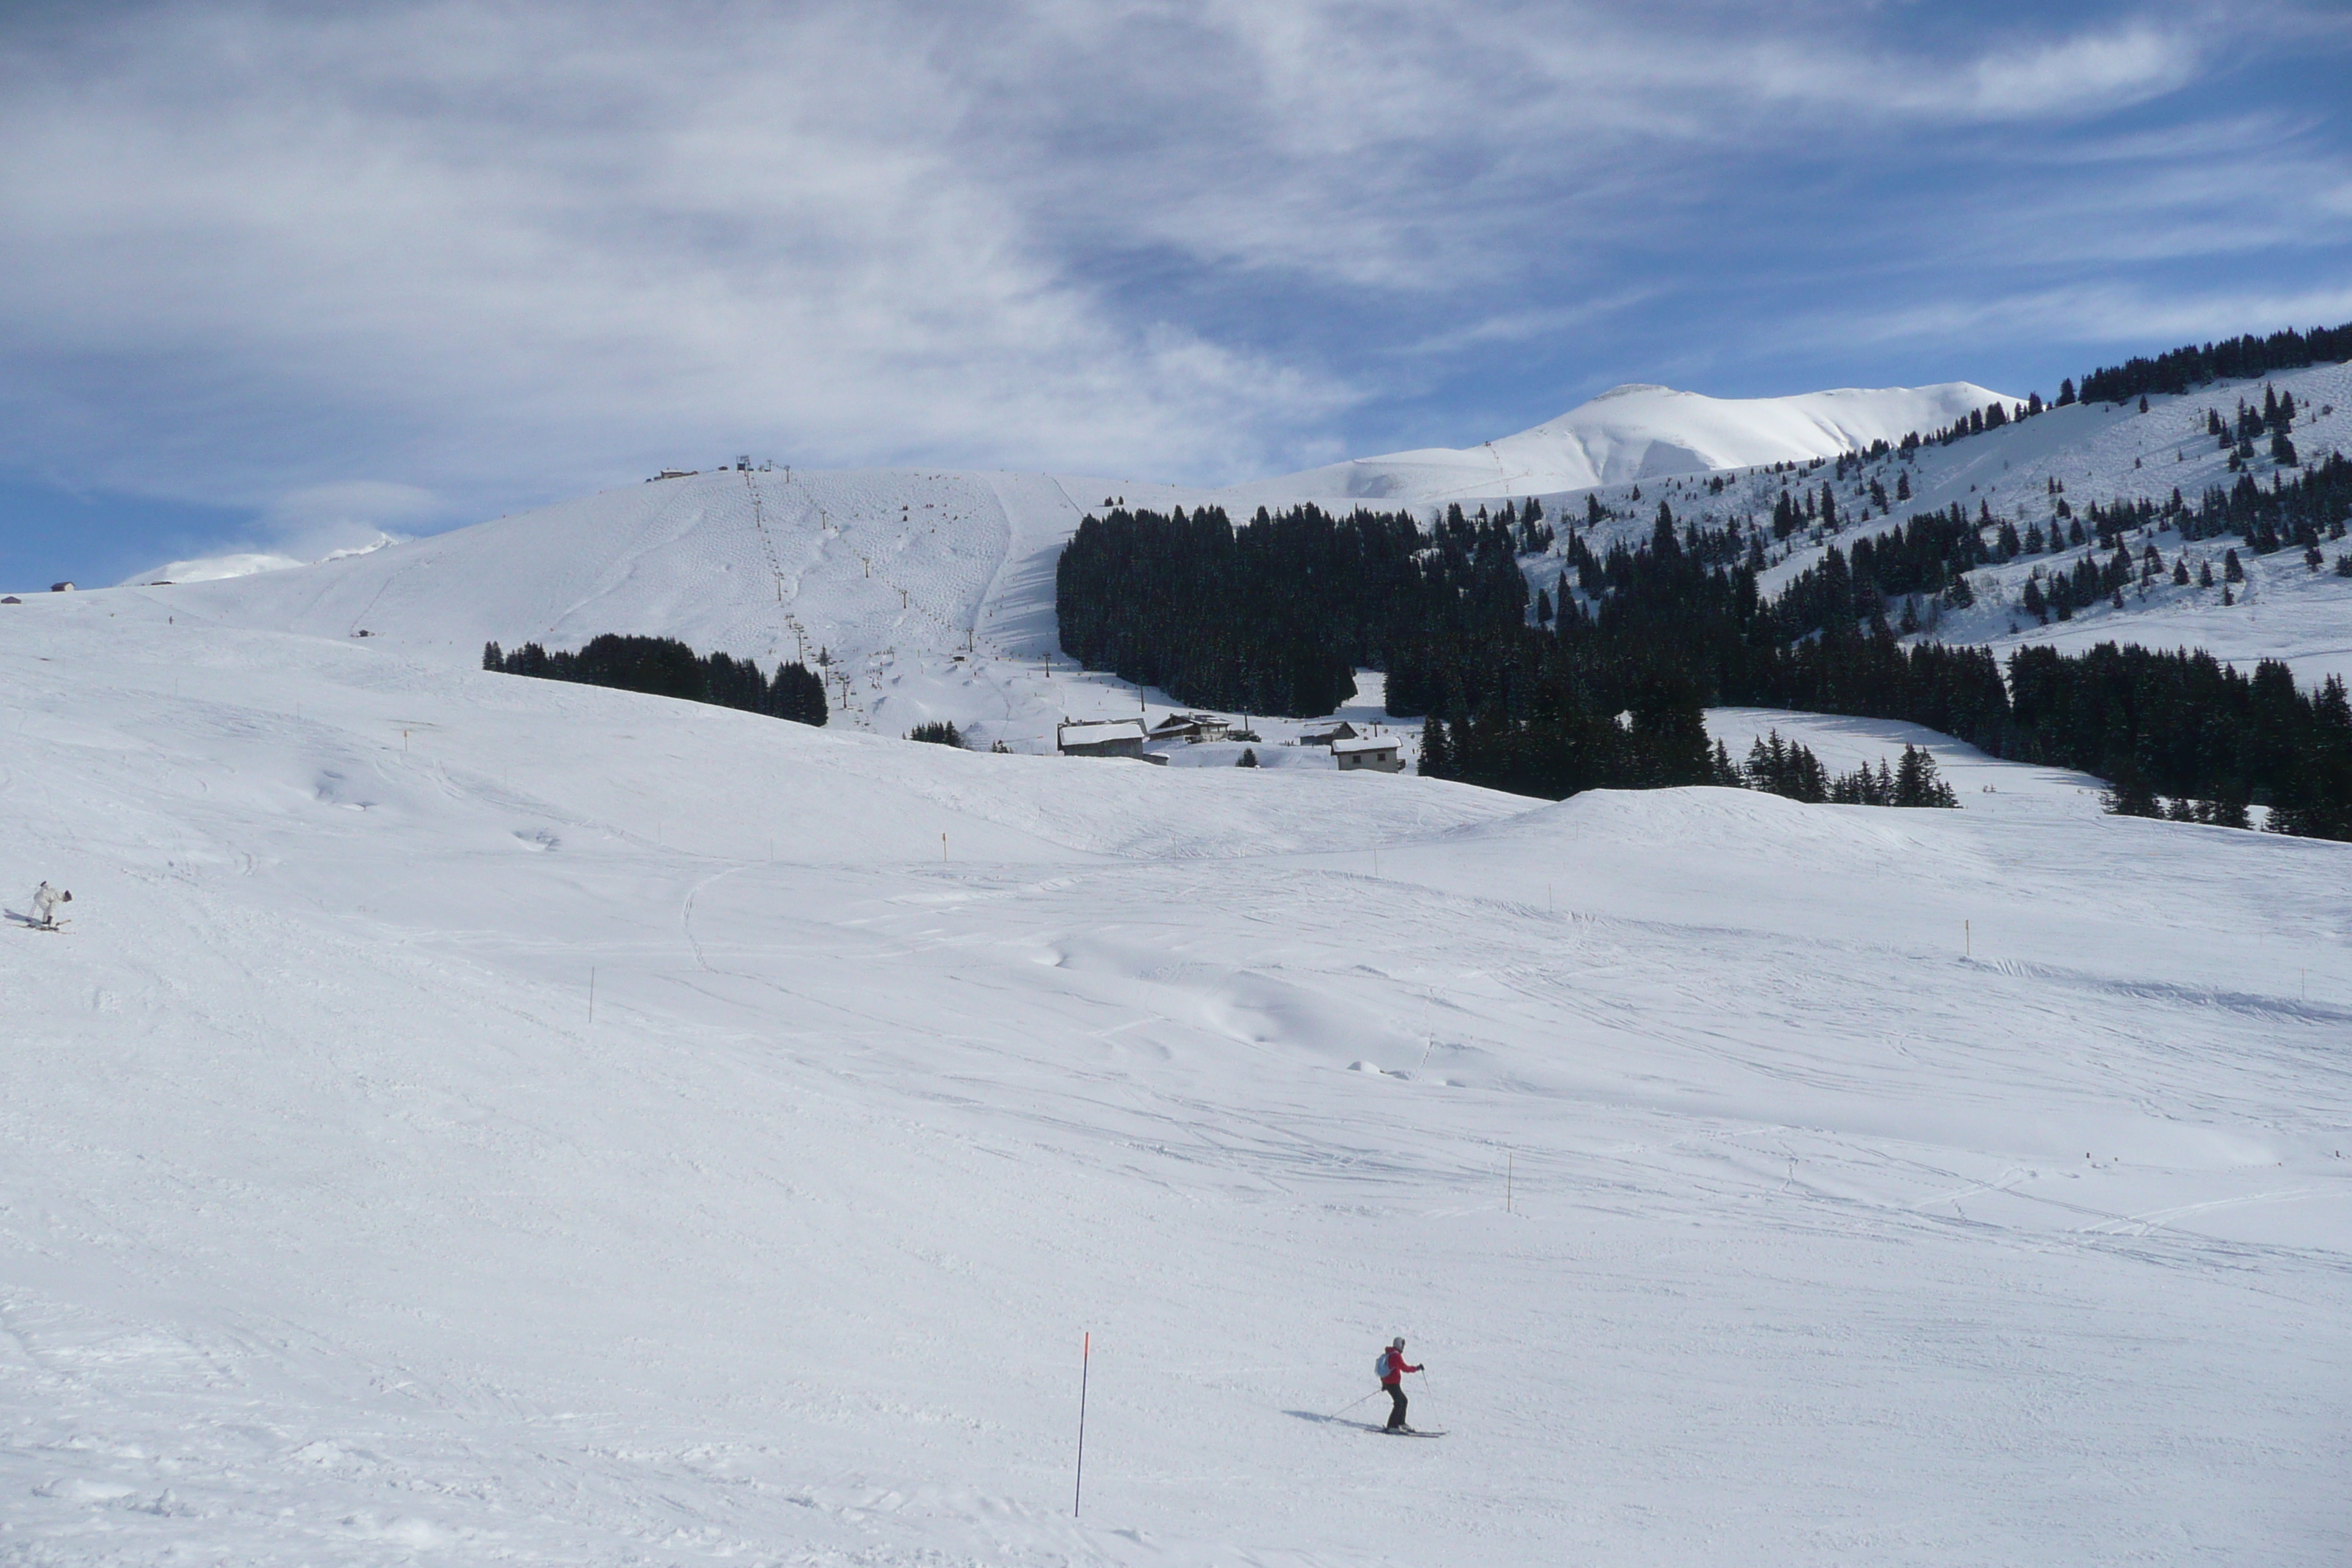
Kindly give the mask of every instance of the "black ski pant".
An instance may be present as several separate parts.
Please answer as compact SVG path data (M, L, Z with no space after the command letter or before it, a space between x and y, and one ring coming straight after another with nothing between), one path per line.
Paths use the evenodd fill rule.
M1392 1402L1392 1408L1387 1426L1391 1429L1402 1428L1406 1425L1407 1398L1399 1384L1383 1384Z

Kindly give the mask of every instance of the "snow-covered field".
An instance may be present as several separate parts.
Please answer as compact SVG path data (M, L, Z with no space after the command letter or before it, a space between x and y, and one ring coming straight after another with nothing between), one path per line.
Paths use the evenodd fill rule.
M66 933L0 932L7 1063L0 1100L0 1561L44 1563L2339 1563L2351 1559L2352 847L2100 816L2087 781L1941 752L1963 810L1892 813L1697 789L1535 804L1424 779L989 756L469 669L456 639L594 631L617 578L494 585L537 618L480 628L458 612L497 561L457 537L237 584L51 596L0 612L0 828L10 889L47 877L75 891ZM956 616L1021 601L994 564L915 540L874 591L852 557L905 497L882 490L735 599L644 552L635 584L697 641L798 573L825 575L829 616L932 614L999 652L969 671L939 648L857 699L875 729L979 689L1025 645ZM1835 765L1899 749L1903 727L1721 712L1727 742L1776 724ZM1360 1433L1374 1351L1407 1334L1423 1443ZM1082 1334L1093 1337L1083 1516L1070 1517Z

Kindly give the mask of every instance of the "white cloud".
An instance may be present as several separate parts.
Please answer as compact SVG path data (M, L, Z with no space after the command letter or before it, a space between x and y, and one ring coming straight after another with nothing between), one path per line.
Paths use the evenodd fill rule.
M1637 7L1505 0L1143 0L650 5L436 2L346 8L165 4L0 35L0 461L263 509L324 485L399 485L434 493L405 519L375 516L394 491L340 490L317 527L415 527L737 450L809 463L917 461L1223 479L1328 453L1334 424L1403 360L1550 337L1688 281L1639 275L1623 258L1679 247L1720 268L1708 214L1789 161L1899 158L1906 139L2050 129L2178 89L2200 68L2197 12L2169 9L1932 47L1865 0L1764 11L1698 0ZM2312 164L2279 180L2235 180L2239 231L2275 233L2340 201L2343 175ZM2165 232L2188 247L2224 194L2189 183L2194 148L2141 153L2144 184L2187 192ZM1351 357L1283 347L1291 319L1323 312L1397 336ZM2040 171L2094 206L2101 169L2055 173ZM2018 234L2028 217L1976 212L1978 232ZM2014 204L2038 223L2062 198L2043 190Z
M108 69L84 77L20 55L10 69L0 130L15 151L0 175L0 320L14 342L19 426L47 448L117 442L105 463L151 485L194 461L251 502L291 480L362 470L476 490L519 468L615 473L744 446L802 460L929 459L1222 473L1259 462L1349 396L1339 383L1111 310L1042 245L1013 204L963 165L969 90L882 13L751 14L432 6L320 22L186 13L122 26L100 41ZM253 419L220 454L131 438L139 429L220 432L223 419Z
M2210 292L2189 297L2158 295L2143 286L2126 285L2073 285L1993 300L1939 303L1844 321L1840 327L1857 341L1885 342L1909 339L1939 339L1990 332L2045 334L2061 342L2128 345L2132 353L2285 329L2335 324L2352 317L2352 286L2284 293L2257 289Z
M371 548L402 537L442 518L446 509L436 493L415 486L378 480L355 480L299 488L277 498L262 510L258 525L278 552L313 561L335 552Z

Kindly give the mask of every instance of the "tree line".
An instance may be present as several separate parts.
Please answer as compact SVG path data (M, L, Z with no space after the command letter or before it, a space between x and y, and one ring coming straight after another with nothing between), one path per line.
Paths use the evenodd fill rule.
M578 682L719 705L816 726L826 724L828 712L822 679L800 662L780 663L772 679L764 676L755 662L721 653L698 655L684 642L666 637L603 633L576 651L550 651L531 641L508 653L495 640L485 645L482 664L485 669L541 679Z
M2103 367L2084 377L2079 395L2084 402L2120 403L2152 394L2179 395L2198 385L2216 381L2250 379L2279 371L2352 360L2352 321L2334 329L2286 330L2265 336L2244 335L2217 343L2185 345L2152 357L2134 357L2119 366Z
M1343 518L1307 505L1272 515L1265 509L1238 529L1220 507L1163 514L1121 508L1084 519L1056 565L1056 608L1062 648L1084 665L1166 690L1179 701L1233 711L1301 716L1331 712L1353 694L1355 668L1386 663L1386 649L1411 637L1488 635L1523 625L1529 599L1519 554L1549 548L1552 536L1538 502L1468 515L1454 506L1428 530L1412 514L1360 510Z
M1957 808L1958 799L1950 785L1943 780L1931 752L1906 743L1899 763L1891 768L1883 757L1874 771L1865 763L1846 774L1832 776L1811 750L1796 741L1784 742L1776 729L1753 742L1741 773L1748 786L1802 802L1862 805L1909 808Z

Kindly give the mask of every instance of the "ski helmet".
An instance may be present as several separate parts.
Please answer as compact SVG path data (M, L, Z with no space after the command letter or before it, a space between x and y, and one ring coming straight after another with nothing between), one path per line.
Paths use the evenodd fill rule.
M1406 1342L1403 1337L1398 1336L1392 1342L1391 1348L1400 1350L1403 1348Z

